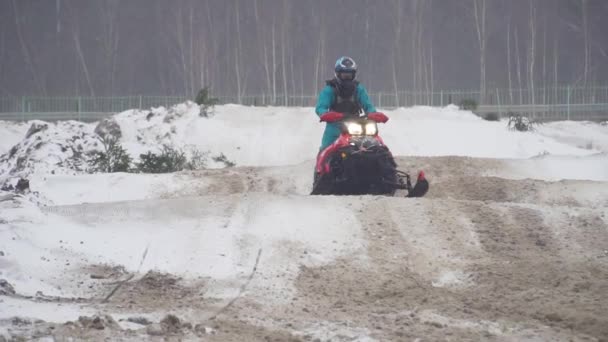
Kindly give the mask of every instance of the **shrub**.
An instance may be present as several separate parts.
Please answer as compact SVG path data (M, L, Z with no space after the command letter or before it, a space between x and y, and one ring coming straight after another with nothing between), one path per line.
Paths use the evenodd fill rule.
M508 124L508 128L512 130L516 130L522 132L524 132L533 131L535 123L526 117L521 115L512 115L509 119Z
M118 172L129 172L131 168L132 159L123 147L119 144L117 139L109 135L100 139L104 148L104 151L95 151L89 154L89 161L90 165L89 172L105 172L109 173Z
M498 113L492 112L490 113L486 113L483 117L484 120L491 121L498 121L500 120L500 116Z
M210 96L209 86L206 86L200 90L197 95L195 99L195 103L196 103L200 106L200 110L199 115L203 117L208 117L212 112L214 106L219 103L219 99Z
M190 151L190 157L187 162L185 166L185 169L190 170L195 170L204 169L206 166L207 158L209 153L207 152L202 152L199 150L195 148L191 148Z
M463 99L459 104L459 108L463 110L475 111L477 109L478 105L476 101L472 99Z
M219 154L219 155L212 158L215 162L225 163L223 164L227 167L232 167L236 166L236 163L227 159L227 157L222 153Z
M140 161L136 165L136 171L143 173L167 173L185 170L188 161L184 152L169 146L164 145L159 155L150 151L145 154L140 154Z

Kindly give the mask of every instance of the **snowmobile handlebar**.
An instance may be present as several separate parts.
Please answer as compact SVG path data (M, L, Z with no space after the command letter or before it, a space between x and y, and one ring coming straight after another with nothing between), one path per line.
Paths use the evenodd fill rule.
M343 120L346 116L342 113L337 112L333 111L325 113L320 116L320 122L334 123ZM374 121L378 123L386 123L389 119L384 113L378 112L370 113L365 117L370 120Z
M344 118L344 114L337 112L331 111L325 113L320 116L320 122L323 122L332 123L340 121Z
M373 113L369 113L367 116L368 119L374 121L378 123L385 123L390 119L383 113L379 112L375 112Z

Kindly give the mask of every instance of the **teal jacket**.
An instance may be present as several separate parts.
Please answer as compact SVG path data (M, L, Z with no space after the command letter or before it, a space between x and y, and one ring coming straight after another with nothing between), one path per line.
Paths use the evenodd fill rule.
M332 87L327 84L322 90L318 98L317 104L315 110L317 115L320 116L325 113L328 112L331 105L335 101L335 96L334 91ZM368 94L364 86L360 82L357 86L357 97L366 115L367 114L376 112L376 107L372 104Z
M330 85L326 85L319 95L315 110L317 115L320 116L328 111L335 98L334 90ZM339 123L327 123L322 139L320 150L321 151L334 142L340 135ZM372 103L364 86L359 83L357 87L357 97L360 103L360 104L366 115L370 113L376 112L376 108Z

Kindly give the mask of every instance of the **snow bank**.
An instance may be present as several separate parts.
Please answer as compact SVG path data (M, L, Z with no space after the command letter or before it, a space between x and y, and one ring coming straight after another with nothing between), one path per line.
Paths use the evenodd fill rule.
M112 117L120 128L122 146L135 158L148 151L158 151L164 144L187 150L195 148L212 156L222 154L240 166L264 166L295 165L315 158L324 128L310 108L276 107L248 107L237 105L217 106L213 117L205 118L199 116L199 107L190 101L167 109L162 107L146 110L129 110ZM608 127L590 123L565 122L542 125L537 132L522 133L508 130L505 122L488 122L469 112L460 110L453 105L444 108L424 107L402 108L387 113L391 120L380 128L380 133L395 155L432 156L450 155L495 158L527 158L543 155L585 156L608 150ZM2 136L0 154L0 179L9 175L72 174L84 172L89 166L85 157L90 152L101 148L99 138L95 132L96 123L91 124L72 121L49 123L36 121L23 124L0 122ZM33 124L45 127L11 146ZM211 168L224 166L210 161Z
M581 148L599 150L603 152L608 152L608 125L591 122L559 121L561 122L552 122L541 125L537 127L537 131L540 135L552 138L557 141Z
M42 174L58 173L67 174L73 174L87 170L85 153L101 149L101 144L95 133L93 125L74 121L63 121L55 123L48 123L41 121L31 121L27 123L29 128L20 142L13 146L4 154L0 156L0 184L3 176L27 176L33 173Z
M391 119L379 132L395 155L437 156L449 155L493 158L528 158L543 154L583 156L595 153L599 150L581 148L554 139L536 132L520 132L508 130L506 121L486 121L470 112L458 110L454 105L443 108L425 107L402 108L387 112Z
M566 179L579 180L608 181L608 153L601 153L586 157L560 156L545 155L525 160L508 160L504 161L505 168L486 174L488 176L495 176L510 179L528 179L526 178L541 179L547 181L557 181Z

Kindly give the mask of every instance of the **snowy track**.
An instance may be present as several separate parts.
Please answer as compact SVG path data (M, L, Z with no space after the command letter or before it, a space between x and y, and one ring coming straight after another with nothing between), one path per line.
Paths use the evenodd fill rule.
M311 162L289 167L248 167L173 174L151 179L145 191L117 202L106 202L110 192L121 199L121 182L129 183L129 175L113 175L114 187L87 187L87 182L76 182L77 186L51 178L45 183L56 204L37 211L32 208L3 208L0 218L11 223L2 225L2 276L13 285L18 296L0 297L1 331L30 337L43 336L148 340L151 334L217 341L265 340L296 340L369 341L429 339L476 340L599 340L608 336L608 280L608 184L607 179L546 181L535 178L528 165L555 161L479 159L463 157L399 158L398 163L406 170L425 169L432 188L424 199L391 198L366 196L338 197L309 197ZM94 329L82 321L66 326L62 322L97 313L111 315L120 325L102 319L103 330ZM140 316L157 323L169 312L192 324L142 325L120 320ZM38 318L47 322L17 325L10 322L13 316ZM81 191L99 203L72 204ZM505 179L505 170L517 171L515 179Z

